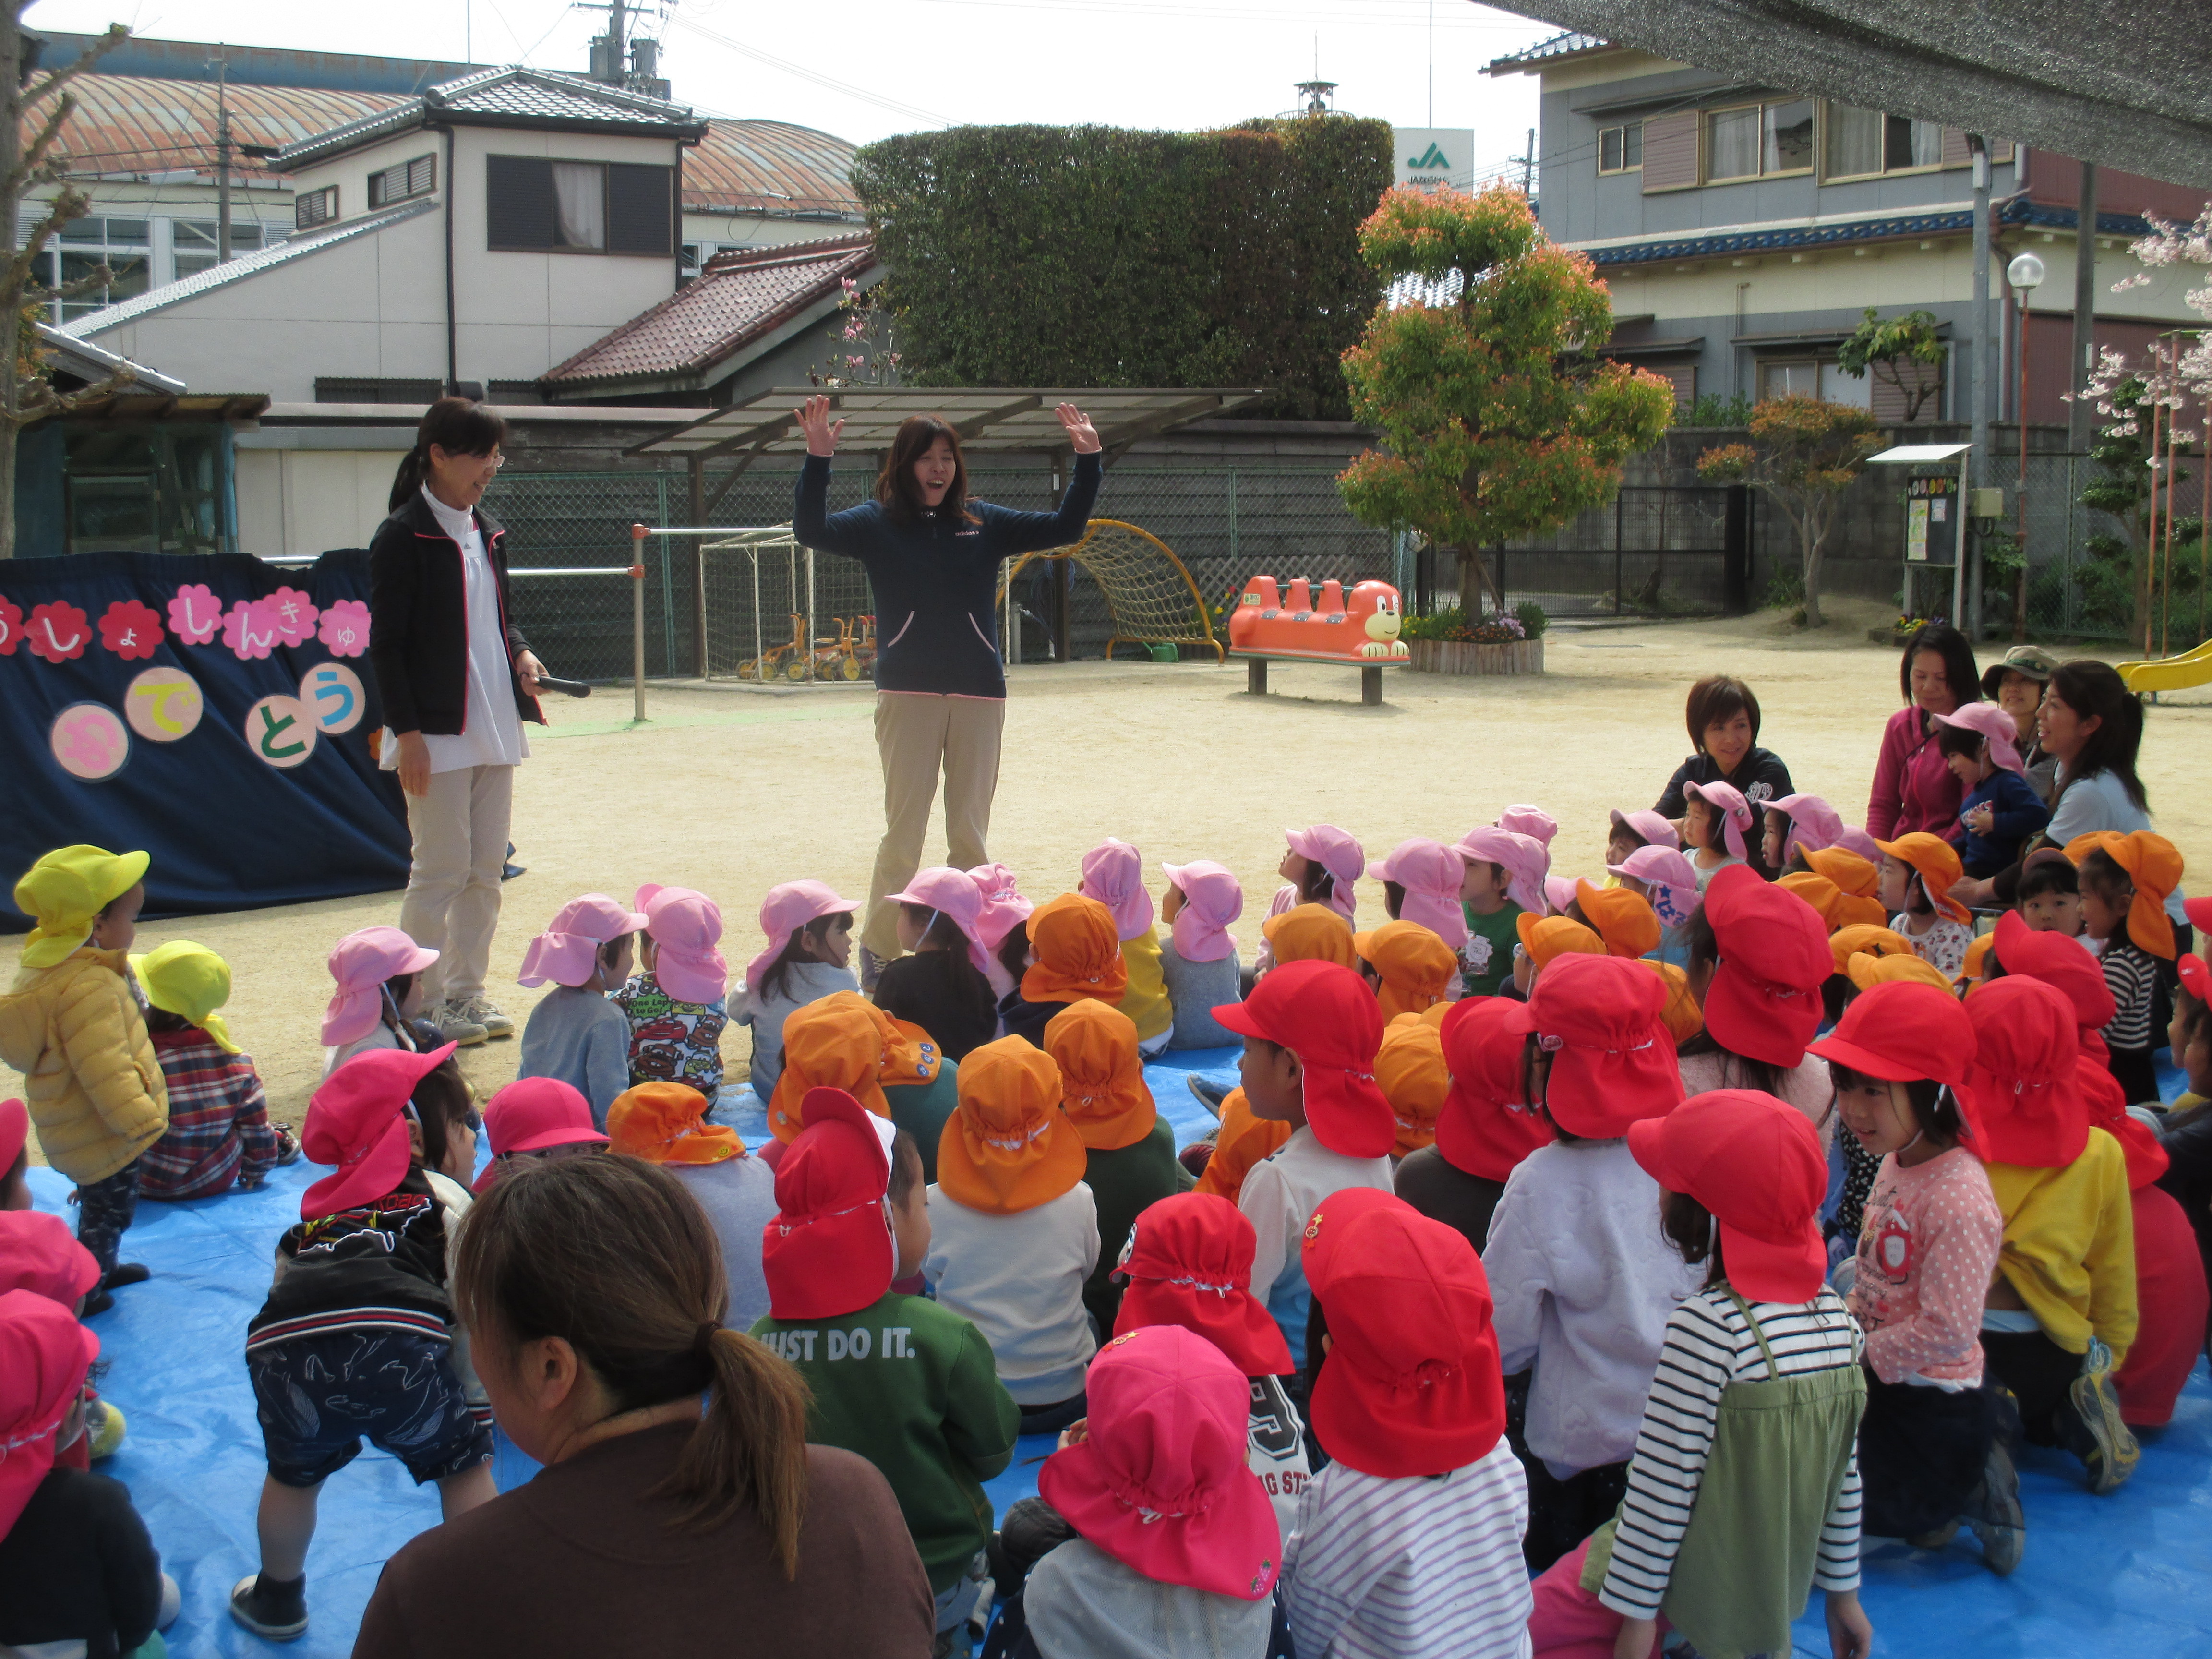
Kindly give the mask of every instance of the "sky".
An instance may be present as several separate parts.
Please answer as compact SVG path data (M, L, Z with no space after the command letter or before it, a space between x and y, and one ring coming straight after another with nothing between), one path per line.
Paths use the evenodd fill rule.
M662 66L678 99L708 114L781 119L823 130L856 143L943 125L1037 122L1195 130L1293 108L1296 82L1316 77L1338 82L1337 108L1400 125L1474 129L1477 171L1504 170L1536 120L1536 82L1532 76L1483 77L1482 64L1558 32L1553 27L1457 0L839 0L834 6L776 0L648 0L631 25L664 42ZM118 21L146 36L582 70L607 11L560 0L378 0L372 5L304 0L39 0L26 14L26 26L91 33Z

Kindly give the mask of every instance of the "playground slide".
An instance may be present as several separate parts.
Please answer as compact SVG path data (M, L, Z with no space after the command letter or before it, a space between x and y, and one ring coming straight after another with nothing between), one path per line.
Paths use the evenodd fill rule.
M2137 694L2181 690L2212 682L2212 640L2180 656L2154 660L2124 662L2115 665L2130 690Z

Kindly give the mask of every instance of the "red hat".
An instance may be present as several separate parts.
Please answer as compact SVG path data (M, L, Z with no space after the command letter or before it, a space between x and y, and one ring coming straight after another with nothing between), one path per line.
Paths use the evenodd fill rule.
M2035 979L2010 975L1974 987L1963 1005L1976 1036L1975 1059L1966 1085L1978 1111L1984 1160L2026 1167L2062 1168L2072 1164L2086 1146L2089 1121L2076 1077L2078 1049L2073 1007L2059 992Z
M2212 971L2200 955L2192 952L2182 954L2177 963L2179 984L2188 994L2200 1002L2212 1001ZM0 1153L6 1151L5 1128L0 1128ZM0 1104L0 1112L4 1112L4 1104Z
M610 1137L595 1127L588 1101L574 1085L557 1079L540 1077L519 1079L498 1091L483 1109L485 1133L492 1158L475 1182L473 1190L481 1195L496 1182L504 1156L571 1144L607 1145Z
M1245 1376L1285 1375L1296 1370L1280 1328L1249 1287L1257 1243L1252 1223L1232 1201L1210 1192L1184 1192L1158 1200L1138 1215L1112 1278L1126 1285L1114 1330L1116 1336L1148 1326L1176 1324L1212 1341Z
M1556 1138L1550 1121L1527 1103L1522 1085L1525 1039L1533 1028L1527 1005L1504 997L1480 997L1455 1003L1443 1017L1440 1035L1451 1085L1437 1120L1435 1143L1438 1154L1455 1169L1484 1179L1503 1182L1528 1155Z
M24 1289L49 1298L75 1313L79 1301L98 1284L102 1273L96 1259L76 1240L62 1218L43 1211L0 1211L0 1292Z
M70 1310L33 1291L15 1290L0 1295L0 1535L12 1528L56 1460L56 1432L76 1400L100 1348L99 1339Z
M1661 1018L1669 994L1662 981L1635 961L1606 956L1563 955L1544 969L1527 1005L1533 1026L1552 1063L1542 1103L1558 1127L1574 1135L1593 1139L1619 1138L1632 1121L1663 1115L1684 1097L1674 1044Z
M1934 986L1913 980L1877 984L1854 999L1832 1032L1811 1044L1808 1052L1868 1076L1897 1081L1932 1079L1956 1089L1964 1083L1972 1063L1976 1044L1974 1027L1957 999Z
M1719 870L1708 884L1703 910L1715 933L1719 961L1701 1006L1706 1028L1723 1048L1749 1059L1786 1068L1799 1065L1823 1018L1822 988L1834 970L1826 927L1818 913L1796 894L1764 882L1748 866L1733 866Z
M2212 933L2212 896L2194 898L2184 898L2183 904L2185 915L2194 930L2201 936Z
M2103 1060L2083 1054L2076 1058L2076 1085L2092 1127L2103 1129L2118 1141L2125 1158L2131 1192L2155 1183L2170 1166L2170 1157L2154 1130L2129 1109L2124 1091Z
M1390 1152L1396 1140L1396 1118L1375 1079L1375 1062L1385 1028L1378 1003L1356 973L1334 963L1310 960L1280 964L1268 972L1243 1002L1214 1006L1212 1017L1224 1029L1288 1048L1300 1059L1307 1123L1323 1146L1346 1158L1380 1158Z
M775 1190L780 1212L763 1228L763 1267L775 1318L789 1320L832 1319L865 1309L886 1294L896 1272L895 1244L882 1206L891 1175L887 1139L875 1126L891 1127L843 1091L817 1086L801 1101L802 1130L786 1147L775 1170Z
M301 1218L313 1221L393 1192L405 1176L412 1158L404 1115L415 1086L456 1050L450 1042L435 1049L419 1053L379 1048L357 1054L338 1066L312 1096L300 1139L306 1157L314 1163L337 1166L334 1173L310 1185L301 1195Z
M1827 1184L1827 1164L1813 1124L1801 1111L1773 1096L1753 1090L1719 1090L1692 1097L1663 1118L1630 1125L1627 1139L1632 1155L1665 1189L1688 1194L1711 1212L1718 1227L1728 1281L1750 1300L1793 1304L1812 1301L1823 1282L1828 1261L1818 1217Z
M27 1103L19 1097L0 1100L0 1176L4 1176L22 1152L29 1137L30 1120Z
M2117 1013L2116 1001L2097 961L2070 935L2031 929L2017 911L2007 911L2000 918L1993 934L1995 953L2006 975L2037 979L2061 993L2072 1004L2075 1024L2083 1032L2100 1032Z
M1038 1474L1039 1494L1088 1542L1146 1579L1253 1601L1267 1599L1279 1574L1283 1542L1270 1498L1247 1463L1249 1387L1245 1376L1210 1341L1177 1326L1153 1326L1116 1336L1100 1351L1087 1376L1088 1414L1084 1439L1049 1455Z
M1322 1305L1332 1343L1314 1383L1309 1414L1316 1434L1334 1458L1363 1473L1385 1479L1439 1475L1473 1463L1488 1454L1504 1434L1505 1411L1490 1288L1474 1246L1455 1229L1423 1216L1395 1195L1370 1188L1347 1188L1323 1199L1304 1229L1302 1262L1313 1297Z

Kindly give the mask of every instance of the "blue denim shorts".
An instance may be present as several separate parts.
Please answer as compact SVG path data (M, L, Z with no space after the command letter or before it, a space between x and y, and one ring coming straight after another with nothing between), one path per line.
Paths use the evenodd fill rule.
M471 1410L453 1368L448 1342L410 1332L367 1330L300 1337L258 1348L246 1355L270 1476L283 1486L306 1487L319 1484L357 1456L363 1439L400 1461L417 1484L443 1480L490 1459L494 1449L489 1424Z

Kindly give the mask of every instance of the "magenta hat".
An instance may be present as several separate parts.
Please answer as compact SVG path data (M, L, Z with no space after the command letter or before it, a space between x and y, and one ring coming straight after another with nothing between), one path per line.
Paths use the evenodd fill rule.
M1368 875L1377 879L1399 884L1406 891L1399 919L1418 923L1437 934L1455 953L1467 944L1468 935L1459 895L1467 866L1458 854L1438 842L1418 838L1403 842L1385 858L1369 866Z
M1279 1573L1283 1542L1271 1500L1246 1462L1251 1385L1215 1344L1181 1325L1152 1325L1115 1337L1100 1350L1086 1376L1089 1410L1084 1439L1048 1456L1039 1473L1039 1494L1089 1543L1146 1579L1258 1602L1270 1595Z
M1465 860L1492 863L1505 870L1509 881L1509 897L1523 910L1540 916L1544 911L1543 879L1549 869L1549 854L1542 842L1525 834L1482 825L1463 836L1455 848Z
M862 908L859 902L843 901L825 883L800 879L772 887L763 902L759 914L760 926L768 940L768 947L749 963L744 972L747 987L757 988L769 969L787 948L793 932L825 915L854 913Z
M1884 855L1879 844L1870 833L1862 828L1845 826L1839 833L1834 843L1836 847L1852 853L1877 866Z
M1990 761L1997 769L2024 774L2024 763L2017 746L2017 729L2014 718L1993 702L1981 702L1962 705L1952 714L1934 715L1938 723L1973 732L1987 740Z
M677 1001L708 1005L722 1000L727 992L728 964L718 947L723 927L720 912L713 900L692 889L647 884L638 889L634 901L657 948L653 974L661 988Z
M1144 882L1139 849L1111 837L1085 854L1082 860L1080 891L1104 904L1114 918L1119 939L1124 943L1151 932L1155 921L1154 902Z
M623 908L605 894L589 893L573 900L558 912L547 929L533 939L526 949L517 982L532 988L550 981L572 988L583 986L595 975L598 946L647 929L647 917Z
M1547 849L1557 833L1557 823L1551 815L1536 806L1523 804L1510 805L1502 811L1497 821L1497 827L1510 832L1527 835Z
M1782 851L1782 861L1786 864L1793 850L1819 851L1837 846L1844 828L1841 817L1823 798L1808 794L1792 794L1767 801L1765 810L1783 814L1790 824Z
M1626 812L1615 809L1610 814L1612 823L1640 837L1646 845L1668 849L1680 849L1680 837L1674 825L1656 811L1647 809Z
M89 1367L100 1352L100 1339L79 1322L74 1311L31 1291L15 1289L0 1296L0 1448L7 1454L0 1458L0 1535L12 1528L57 1460L57 1431L79 1395Z
M890 902L921 905L949 917L969 943L970 958L979 972L988 973L988 955L981 940L980 927L984 902L982 894L967 872L947 866L933 866L918 871L902 890L886 896Z
M1328 904L1348 920L1354 919L1357 902L1354 885L1365 869L1366 861L1360 843L1347 832L1332 824L1316 824L1303 830L1287 830L1285 834L1289 848L1302 857L1322 865L1333 878L1334 890Z
M422 970L438 960L439 951L418 945L398 927L374 925L343 937L329 953L328 968L337 987L327 1006L321 1029L322 1043L334 1047L354 1042L373 1031L382 1012L381 986L392 978Z
M987 950L995 952L1017 925L1025 921L1036 905L1018 892L1016 875L1005 864L993 863L975 866L966 872L977 888L982 902L977 926L980 939Z
M485 1133L492 1158L471 1188L480 1195L496 1182L501 1168L499 1159L507 1155L574 1144L608 1145L610 1137L595 1127L588 1101L574 1085L549 1076L519 1079L498 1091L483 1109Z
M1674 926L1685 920L1698 903L1696 869L1686 855L1678 851L1650 845L1635 850L1621 865L1606 866L1613 876L1632 878L1650 884L1650 900L1663 925Z
M1747 857L1744 835L1753 822L1750 808L1743 795L1732 786L1719 782L1703 784L1690 782L1683 786L1685 797L1696 797L1721 815L1724 829L1724 842L1729 855L1740 859Z
M1577 881L1574 878L1548 874L1543 880L1542 886L1547 913L1564 916L1569 908L1577 900Z
M406 1174L412 1158L404 1114L416 1084L454 1052L457 1044L448 1042L432 1051L374 1049L355 1055L337 1068L313 1094L301 1129L301 1142L305 1156L314 1163L336 1166L333 1173L310 1185L301 1195L301 1219L315 1220L393 1192Z
M1176 951L1187 962L1217 961L1234 954L1237 942L1225 929L1242 915L1244 901L1241 885L1234 873L1216 861L1199 860L1181 866L1164 862L1161 866L1171 883L1182 891L1186 902L1172 925L1171 934Z

